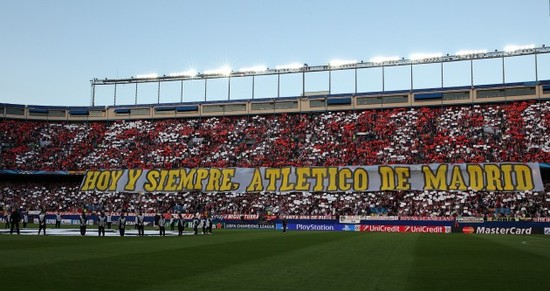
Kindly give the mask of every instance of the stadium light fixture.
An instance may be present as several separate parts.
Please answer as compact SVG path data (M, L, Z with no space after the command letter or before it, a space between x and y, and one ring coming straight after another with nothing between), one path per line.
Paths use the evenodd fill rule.
M332 60L329 62L329 66L332 67L341 67L341 66L357 64L357 60L341 60L335 59L337 60Z
M230 75L232 71L230 67L226 65L220 68L211 70L207 70L203 73L206 75L219 75L228 76Z
M485 49L481 49L479 50L462 50L455 53L455 55L460 56L466 56L471 55L484 54L488 52L489 51Z
M423 60L427 59L438 58L442 57L442 53L417 53L409 55L411 56L408 58L413 61Z
M304 64L298 63L290 63L292 64L280 65L276 66L277 71L278 70L291 69L298 69L304 67Z
M137 75L136 78L139 79L147 79L158 78L158 74L154 73L150 73L152 74L147 74Z
M376 63L381 63L393 61L397 61L401 59L400 58L396 56L391 56L387 57L383 56L378 56L370 59L369 62Z
M506 45L504 49L505 52L513 52L521 50L534 49L535 47L535 45Z
M171 73L168 75L171 77L194 77L198 75L197 71L193 69L188 70L183 72Z
M267 71L267 67L263 65L259 65L257 66L256 66L240 68L240 69L237 71L242 73L245 72L252 72L256 73L263 72Z
M306 73L320 72L329 71L329 90L330 88L330 71L334 69L329 66L334 66L352 63L351 61L331 61L329 64L310 66L304 63L293 63L277 66L272 69L268 69L264 71L265 67L261 66L244 67L237 71L232 71L228 65L215 70L209 70L203 73L198 73L193 70L182 72L173 73L168 76L173 78L163 78L156 74L145 74L123 78L109 79L111 78L94 78L91 82L93 87L100 85L112 85L134 83L145 83L159 81L172 81L175 79L180 79L184 81L187 79L197 79L206 80L211 78L232 77L234 72L244 73L235 76L254 76L254 72L261 72L262 75L280 75L284 73L304 73L304 81ZM422 64L442 63L449 61L471 59L487 59L534 55L535 57L535 64L537 64L537 55L550 53L550 47L543 45L539 47L532 45L509 45L500 50L486 50L482 49L476 50L462 50L457 52L451 56L447 53L446 58L442 53L424 54L413 54L406 58L377 56L371 59L367 62L360 61L353 65L339 68L343 70L363 68L378 67L398 66L407 64L412 66Z

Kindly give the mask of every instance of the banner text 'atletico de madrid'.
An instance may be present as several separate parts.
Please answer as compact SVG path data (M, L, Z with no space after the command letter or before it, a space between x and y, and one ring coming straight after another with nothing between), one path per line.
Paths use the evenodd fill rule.
M499 191L543 191L543 186L538 163L489 163L485 164L440 164L418 165L391 165L332 167L228 168L156 169L150 170L136 169L114 170L87 170L81 185L81 191L156 192L180 192L184 191L219 192L276 192L280 193L300 191L311 192L347 192L419 190L460 190Z

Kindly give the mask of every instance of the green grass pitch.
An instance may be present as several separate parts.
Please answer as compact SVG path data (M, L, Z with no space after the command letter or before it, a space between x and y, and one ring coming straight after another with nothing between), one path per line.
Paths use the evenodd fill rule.
M139 238L135 237L77 237L0 235L0 290L238 290L550 290L550 238L542 236L469 235L459 234L411 234L332 232L290 232L286 234L273 231L235 230L217 230L212 236L152 237Z

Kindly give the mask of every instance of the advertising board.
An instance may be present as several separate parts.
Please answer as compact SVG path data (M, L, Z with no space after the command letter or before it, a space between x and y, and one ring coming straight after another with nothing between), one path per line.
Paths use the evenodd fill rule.
M451 226L440 226L418 225L411 226L407 225L360 225L360 231L365 232L383 232L416 233L451 233Z

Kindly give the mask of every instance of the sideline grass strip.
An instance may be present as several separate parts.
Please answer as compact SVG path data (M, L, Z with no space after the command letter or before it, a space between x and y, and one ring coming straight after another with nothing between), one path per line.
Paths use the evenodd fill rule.
M523 289L550 290L546 274L550 268L550 240L540 236L465 235L322 232L290 232L286 234L272 231L221 230L210 236L183 237L107 238L88 237L20 236L0 235L0 273L2 277L2 290L254 290L518 290ZM536 244L529 245L521 242L535 240Z

